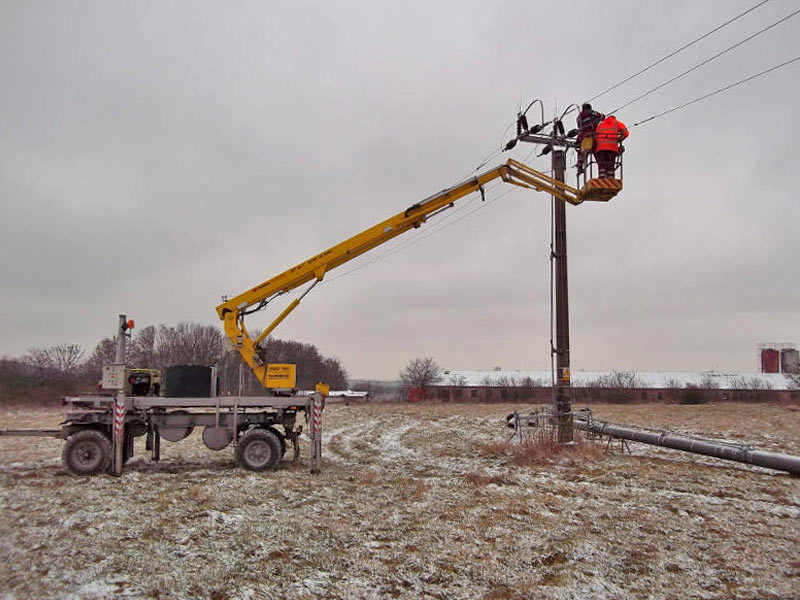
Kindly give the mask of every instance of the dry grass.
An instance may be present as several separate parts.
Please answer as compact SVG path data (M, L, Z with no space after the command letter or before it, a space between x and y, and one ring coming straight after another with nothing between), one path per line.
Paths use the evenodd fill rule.
M504 441L500 442L493 442L476 444L477 451L483 456L493 458L510 457L514 455L514 444L508 441Z
M494 442L477 445L478 451L485 457L507 457L507 464L519 466L539 466L551 464L559 464L569 466L574 466L589 462L595 462L603 460L606 454L603 445L586 440L577 436L574 444L566 445L560 444L553 439L537 437L520 443L508 442Z
M472 472L464 475L465 480L474 486L484 486L492 484L497 485L514 485L515 481L508 475L504 473L491 475L484 472Z
M307 463L284 463L277 472L254 474L235 469L232 448L216 453L204 449L197 432L179 444L163 444L161 464L147 462L141 443L122 477L77 478L67 475L59 461L60 441L44 439L0 440L0 594L13 598L103 598L115 596L166 598L651 598L800 597L797 541L800 537L800 479L663 449L631 444L632 455L585 443L571 448L508 445L504 417L514 407L493 405L330 406L324 414L325 445L322 475L309 475ZM735 405L669 406L594 406L598 418L719 436L757 444L764 448L800 454L800 413L783 407ZM60 414L0 415L0 427L56 427Z
M557 463L569 466L573 466L584 463L602 461L606 456L602 445L585 440L581 437L576 437L575 443L571 445L564 445L550 439L538 439L521 444L514 448L512 464L531 466Z

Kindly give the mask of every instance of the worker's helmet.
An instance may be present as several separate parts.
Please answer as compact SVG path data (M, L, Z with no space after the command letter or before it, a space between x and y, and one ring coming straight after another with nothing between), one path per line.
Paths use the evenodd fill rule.
M582 105L582 110L592 110L592 107L590 103L587 102Z

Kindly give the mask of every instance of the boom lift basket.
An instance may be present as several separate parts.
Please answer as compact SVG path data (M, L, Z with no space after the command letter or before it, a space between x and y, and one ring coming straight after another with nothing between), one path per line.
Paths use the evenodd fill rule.
M623 183L621 179L607 178L593 178L588 180L580 190L579 195L582 201L593 201L606 202L610 200L622 190Z
M618 154L615 163L615 174L619 174L619 179L613 178L604 178L594 177L594 168L596 163L591 153L585 153L587 162L583 176L579 174L578 179L579 191L578 195L581 201L589 201L608 202L622 190L623 186L623 181L622 154ZM580 185L583 180L583 186Z

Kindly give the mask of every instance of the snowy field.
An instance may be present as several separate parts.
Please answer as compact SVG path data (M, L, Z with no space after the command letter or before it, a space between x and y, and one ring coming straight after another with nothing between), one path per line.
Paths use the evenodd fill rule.
M69 475L60 463L60 440L0 438L0 597L5 598L391 598L548 598L799 598L800 590L800 478L667 450L631 444L632 455L598 453L598 459L514 466L507 455L490 445L508 438L503 418L516 407L497 405L330 405L326 411L323 474L310 475L305 444L301 464L284 463L277 472L254 474L235 468L232 448L217 453L204 449L198 431L181 443L163 442L161 464L150 464L139 438L135 457L120 480L105 475L86 479ZM754 443L765 449L800 454L800 411L795 407L731 405L695 406L595 406L596 417ZM0 414L0 427L56 427L60 414Z

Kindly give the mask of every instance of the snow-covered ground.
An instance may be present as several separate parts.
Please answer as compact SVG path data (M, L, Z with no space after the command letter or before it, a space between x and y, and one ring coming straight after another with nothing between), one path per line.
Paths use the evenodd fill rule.
M163 443L161 464L150 464L141 445L122 477L74 478L61 465L59 440L0 438L0 598L105 598L111 596L167 598L661 598L800 597L800 479L741 465L631 443L632 455L616 452L598 461L517 467L487 445L507 439L504 416L520 405L330 405L326 411L323 474L309 474L304 444L301 465L286 463L276 472L253 474L234 467L232 448L217 453L204 449L198 432L179 444ZM597 417L738 440L772 450L800 454L800 412L793 407L737 405L671 406L594 406ZM0 427L55 427L60 415L0 415Z

